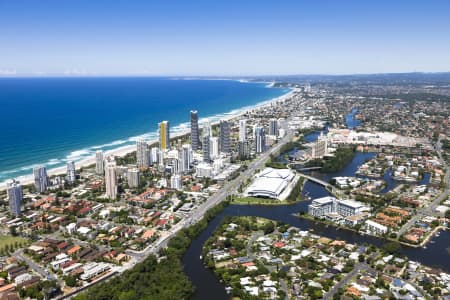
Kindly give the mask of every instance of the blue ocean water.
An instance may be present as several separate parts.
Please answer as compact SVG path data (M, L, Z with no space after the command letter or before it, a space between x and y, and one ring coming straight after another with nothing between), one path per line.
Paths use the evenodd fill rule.
M110 150L118 147L134 144L137 136L142 136L148 139L156 139L157 123L162 120L170 120L171 132L186 129L189 121L189 110L198 109L200 118L216 116L247 106L251 106L288 93L287 89L269 88L263 83L246 83L228 80L190 80L163 78L2 78L0 82L0 106L2 111L0 121L0 182L8 179L31 174L33 166L42 164L52 168L62 166L69 160L79 161L92 155L97 149Z

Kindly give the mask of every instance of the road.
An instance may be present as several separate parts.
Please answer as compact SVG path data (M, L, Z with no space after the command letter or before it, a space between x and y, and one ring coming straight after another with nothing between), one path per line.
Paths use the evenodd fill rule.
M18 249L18 250L14 252L14 255L18 260L26 262L29 267L35 272L44 278L51 280L56 280L60 282L61 283L60 281L56 276L49 272L44 268L40 266L31 259L24 255L23 250L24 249Z
M134 258L133 262L126 266L126 268L122 268L119 272L122 272L128 268L145 259L149 254L157 254L159 250L165 248L171 238L175 236L177 232L183 228L188 227L202 219L202 218L207 211L216 205L225 200L227 196L236 194L238 187L248 178L252 177L257 170L265 165L265 162L269 159L271 154L278 152L282 146L292 140L293 135L291 131L287 131L287 133L274 147L263 153L249 164L246 170L241 173L238 177L228 182L216 193L212 195L202 204L194 210L190 217L184 219L172 227L168 235L162 238L142 251L137 251L127 250L126 253Z
M369 266L365 263L358 263L351 272L346 275L341 281L334 286L324 295L323 299L332 299L334 295L338 292L339 289L344 287L346 285L361 271L369 269Z
M410 219L398 232L399 237L404 234L407 230L423 217L429 215L433 215L436 207L444 200L449 196L450 174L448 166L445 162L442 157L441 148L441 143L440 138L436 144L436 149L439 159L440 163L444 166L445 170L445 174L444 178L445 188L443 192L429 205L425 207L423 207L417 212L415 216Z

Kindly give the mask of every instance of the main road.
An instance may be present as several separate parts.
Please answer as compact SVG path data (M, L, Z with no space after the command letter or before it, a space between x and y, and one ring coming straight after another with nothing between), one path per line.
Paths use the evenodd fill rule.
M417 212L415 216L410 219L398 232L398 238L402 235L412 226L419 220L423 217L429 215L433 215L435 212L435 208L444 200L449 196L450 178L450 174L448 166L442 156L441 151L441 143L440 138L436 144L436 151L438 155L440 163L444 166L445 171L444 182L445 185L444 190L431 204L423 208Z
M119 272L131 267L137 263L145 259L149 255L158 253L160 249L167 247L169 240L176 235L178 231L195 223L202 219L204 215L208 210L226 199L226 197L235 194L238 188L246 179L251 177L259 169L264 166L266 162L270 157L270 155L277 153L281 148L281 147L293 139L293 135L291 131L286 131L287 133L278 143L267 151L261 154L247 166L247 169L234 179L225 183L223 187L217 192L209 197L206 201L194 210L190 217L182 220L170 229L169 233L142 251L137 251L127 250L126 253L136 259L134 261L119 270Z

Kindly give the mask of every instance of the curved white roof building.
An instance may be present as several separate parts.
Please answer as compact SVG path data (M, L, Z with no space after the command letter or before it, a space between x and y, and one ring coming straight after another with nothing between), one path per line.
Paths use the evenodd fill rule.
M258 197L264 197L268 198L279 199L280 196L292 180L294 179L295 175L290 169L280 169L266 168L257 175L251 185L246 189L245 194L249 196Z

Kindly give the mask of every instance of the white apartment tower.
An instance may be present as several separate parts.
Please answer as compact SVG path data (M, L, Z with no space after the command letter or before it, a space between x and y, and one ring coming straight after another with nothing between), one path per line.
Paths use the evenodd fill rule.
M112 199L116 199L117 195L117 176L116 167L116 163L113 159L111 160L107 160L106 164L105 165L105 175L106 195L107 197Z
M98 150L97 152L96 150L96 173L100 175L103 175L104 173L104 159L103 152L102 150Z
M11 215L18 216L21 214L21 206L23 195L22 190L22 186L21 186L19 181L13 180L9 182L7 182L7 192L9 204L9 207Z

